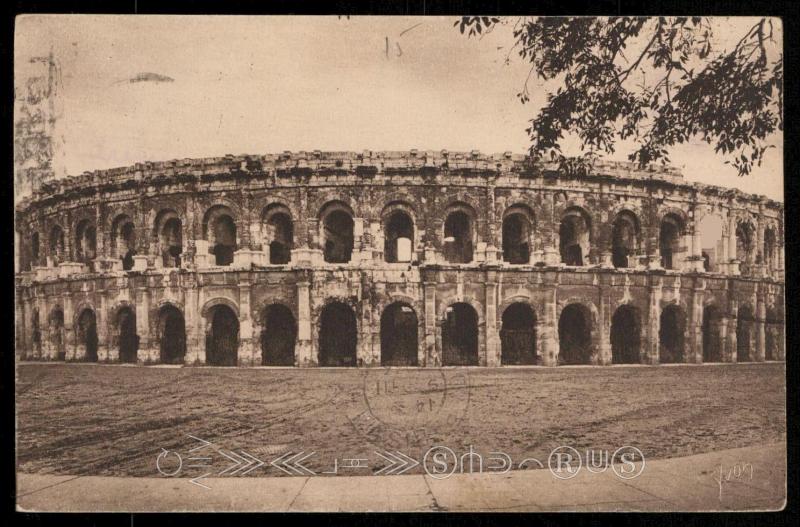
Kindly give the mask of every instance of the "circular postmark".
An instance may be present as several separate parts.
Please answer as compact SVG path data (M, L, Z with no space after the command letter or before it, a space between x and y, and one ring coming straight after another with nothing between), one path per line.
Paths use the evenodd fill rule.
M418 369L390 368L372 368L365 371L362 385L363 405L357 415L351 417L351 421L357 431L374 443L393 447L424 445L448 429L463 422L469 405L470 385L467 370L434 368Z

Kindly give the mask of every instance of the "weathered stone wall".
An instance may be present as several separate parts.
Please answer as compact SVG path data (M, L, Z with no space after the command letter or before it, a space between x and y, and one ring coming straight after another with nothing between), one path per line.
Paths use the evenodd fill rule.
M21 241L17 293L17 355L27 358L55 359L61 349L68 361L86 358L77 319L87 308L96 315L98 361L119 361L118 314L126 305L135 312L139 362L160 362L160 314L165 306L175 306L185 317L186 364L206 364L206 346L217 306L227 306L238 318L238 364L261 365L262 312L272 303L287 306L296 321L295 365L312 366L319 364L320 313L331 301L348 305L355 313L357 365L381 364L381 315L396 300L413 309L418 321L418 365L442 365L443 325L449 308L456 302L470 304L477 315L478 365L498 365L502 363L500 337L503 313L514 301L531 305L536 321L536 352L542 365L558 364L560 315L569 304L583 304L591 317L591 364L613 363L610 335L613 315L621 305L633 306L639 321L641 363L659 363L659 319L666 306L677 305L685 318L683 362L702 362L704 307L714 305L719 313L717 334L724 361L737 360L737 316L743 305L753 313L749 359L764 360L769 342L771 359L783 360L783 209L780 203L728 189L688 184L674 171L636 171L629 165L598 165L589 174L568 174L517 156L419 152L399 153L300 153L147 164L95 173L48 184L18 207L16 226ZM349 263L325 263L325 216L332 209L351 214L353 247ZM519 265L503 261L503 220L509 211L521 211L531 222L529 261ZM407 214L413 224L412 261L401 263L384 262L384 241L387 217L399 211ZM560 224L570 212L578 211L588 223L584 266L567 266L560 262ZM289 264L269 265L269 240L263 221L275 206L289 213L294 239ZM445 220L455 210L464 212L471 221L472 262L455 264L445 260ZM713 213L723 217L723 251L715 273L704 270L697 226L704 215ZM211 224L216 213L229 214L236 229L235 251L231 266L216 266L210 248ZM636 219L637 243L626 268L613 267L614 221L623 212ZM163 267L159 228L170 213L182 221L180 267ZM124 214L135 226L134 268L125 271L114 247L114 226ZM661 268L660 231L667 216L681 225L681 237L675 241L673 270ZM83 220L97 227L95 260L80 262L76 227ZM743 221L752 227L753 238L745 245L735 235ZM60 258L50 247L55 226L64 233ZM772 254L766 255L765 232L775 237ZM63 312L63 328L53 317Z

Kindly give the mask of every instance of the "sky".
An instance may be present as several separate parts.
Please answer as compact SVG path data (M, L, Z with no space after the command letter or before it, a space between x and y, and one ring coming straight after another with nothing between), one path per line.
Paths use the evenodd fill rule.
M464 37L453 25L456 17L282 17L50 16L18 16L15 37L15 76L18 90L29 58L52 51L62 70L57 132L63 137L57 170L70 175L145 161L306 150L438 150L524 153L529 144L526 128L553 85L530 79L531 101L523 106L516 96L525 82L530 67L512 52L510 64L505 63L512 43L511 24L501 26L479 39ZM742 178L703 142L679 146L670 152L671 164L682 169L686 180L732 187L783 201L783 136L776 133L763 165ZM739 37L754 21L743 19L715 19L720 48ZM623 147L609 159L626 160L628 151Z

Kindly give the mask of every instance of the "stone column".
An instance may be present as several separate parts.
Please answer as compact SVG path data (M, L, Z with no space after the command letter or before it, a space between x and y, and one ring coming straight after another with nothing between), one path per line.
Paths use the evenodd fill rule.
M297 290L298 306L298 331L295 358L295 364L301 367L318 366L318 358L313 346L312 337L311 302L309 277L304 275L303 280L297 282L296 286Z
M597 326L592 332L592 341L596 348L596 355L592 358L594 364L601 365L609 365L613 362L610 338L610 332L611 318L613 314L608 294L606 288L602 288L600 292L600 299L598 303Z
M108 362L117 361L118 357L118 348L111 345L109 331L110 317L108 303L108 292L103 290L100 294L100 303L95 313L96 319L98 342L98 348L97 353L99 362Z
M700 283L696 281L693 290L691 306L691 310L687 315L687 329L686 334L689 338L684 343L683 358L683 362L688 363L702 363L703 359L703 335L702 331L703 315L703 295Z
M497 304L498 300L497 271L491 269L486 271L485 278L485 315L486 353L485 357L480 357L480 365L492 367L496 367L501 365L501 350L499 334L497 327Z
M759 362L763 362L765 360L765 356L766 316L766 305L763 295L758 297L754 323L755 327L755 352L752 360Z
M723 355L723 362L737 362L737 330L738 322L735 316L724 315L721 321L727 332L725 340L726 344Z
M139 337L139 351L137 355L143 362L158 362L160 358L158 355L158 348L154 352L151 340L151 334L149 321L150 299L150 294L147 287L138 287L135 291L136 300L135 304L136 314L136 330Z
M558 339L557 322L557 287L552 287L547 294L547 299L543 306L543 319L537 326L537 333L538 343L537 347L540 351L540 361L543 366L556 366L558 362L559 343Z
M62 295L64 322L64 337L62 342L64 347L66 360L75 360L83 357L78 357L77 352L77 347L74 316L71 295L67 292Z
M184 364L204 365L206 361L205 350L205 337L203 333L199 302L199 291L198 284L194 281L190 281L185 284L186 287L184 296L185 300L184 309L184 318L186 334L186 354L184 358Z
M647 327L646 331L647 337L647 348L642 355L642 363L649 364L658 364L660 361L659 355L660 339L660 304L662 296L662 289L663 285L661 276L652 276L649 288L649 298L647 318Z
M436 367L441 366L441 356L436 344L437 319L436 304L436 290L435 271L431 270L423 270L421 274L423 282L424 309L425 341L425 356L421 357L419 362L421 366L425 366Z
M258 347L254 341L253 321L251 303L251 285L248 278L241 278L244 273L239 273L240 277L239 286L239 326L238 365L243 366L253 366L261 364Z

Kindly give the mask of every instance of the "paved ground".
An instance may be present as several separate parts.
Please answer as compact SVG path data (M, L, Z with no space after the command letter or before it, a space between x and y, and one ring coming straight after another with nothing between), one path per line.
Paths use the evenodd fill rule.
M266 461L288 450L316 453L304 462L313 472L330 471L335 458L367 458L366 466L343 471L344 475L370 475L386 463L375 453L398 450L419 460L431 445L442 444L462 453L471 446L483 454L502 450L516 462L531 457L544 460L557 445L614 450L624 444L637 446L651 460L785 441L785 367L784 363L542 368L530 367L435 369L342 369L154 367L111 365L26 363L17 366L17 459L19 472L43 475L158 477L154 461L161 450L184 451L194 445L189 434L213 442L221 448L244 451ZM289 476L269 465L250 472L246 477ZM412 467L407 474L422 474L422 467ZM312 478L308 492L313 491L317 480Z
M732 449L686 457L646 462L638 478L623 480L610 470L598 473L582 470L569 480L557 479L548 469L476 474L455 474L445 479L436 479L428 475L326 477L207 478L202 480L206 488L191 484L187 478L131 478L86 476L18 475L18 509L26 511L120 511L135 512L158 511L650 511L779 510L784 506L786 491L786 443Z

